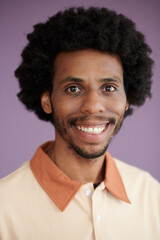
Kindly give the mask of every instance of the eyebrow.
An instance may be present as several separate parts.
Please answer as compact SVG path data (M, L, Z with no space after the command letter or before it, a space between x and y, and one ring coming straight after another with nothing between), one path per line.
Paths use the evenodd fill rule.
M120 83L122 80L118 77L112 77L114 78L109 77L108 78L100 79L100 82L107 82L105 83L111 82L115 82Z
M69 76L65 78L60 82L60 85L64 83L76 82L77 83L82 83L85 81L83 79L70 76ZM121 81L122 80L118 77L112 77L114 78L110 77L107 77L109 78L100 79L99 82L106 83L111 82L115 82L120 83Z
M83 79L70 76L69 76L65 78L60 82L60 85L64 83L74 82L81 83L85 81Z

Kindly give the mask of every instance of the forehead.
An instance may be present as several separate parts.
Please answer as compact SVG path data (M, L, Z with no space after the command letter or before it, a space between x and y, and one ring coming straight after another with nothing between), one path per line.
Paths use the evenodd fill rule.
M68 53L62 52L58 54L55 60L54 68L56 77L61 78L72 75L75 77L80 77L85 79L86 75L90 76L94 75L98 78L110 76L114 76L123 79L123 68L119 57L118 56L93 50L80 50L78 51L70 52Z

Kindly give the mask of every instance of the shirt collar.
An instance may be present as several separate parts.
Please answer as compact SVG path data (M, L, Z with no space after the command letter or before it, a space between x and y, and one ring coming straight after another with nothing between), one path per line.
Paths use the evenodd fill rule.
M65 209L83 184L79 182L71 180L68 176L59 169L49 157L46 152L53 144L53 142L47 142L38 148L35 154L30 162L30 166L33 173L35 177L41 186L61 211ZM110 154L107 151L106 156L106 167L105 178L104 183L107 190L113 195L117 198L128 203L130 203L122 180L120 174L114 161Z

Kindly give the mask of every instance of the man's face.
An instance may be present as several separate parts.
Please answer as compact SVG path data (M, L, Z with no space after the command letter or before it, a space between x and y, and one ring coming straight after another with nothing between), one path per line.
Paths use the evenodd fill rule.
M60 53L57 57L55 63L55 73L53 81L53 88L51 96L51 100L54 118L54 123L56 131L56 140L70 148L73 152L87 159L91 159L96 158L104 154L111 139L119 130L122 122L125 110L128 106L124 89L123 80L123 71L121 63L118 57L92 50L83 50L67 53Z

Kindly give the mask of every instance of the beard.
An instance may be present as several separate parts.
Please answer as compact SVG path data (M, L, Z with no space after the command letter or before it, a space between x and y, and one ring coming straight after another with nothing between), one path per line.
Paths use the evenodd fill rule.
M107 150L112 138L118 133L123 123L125 110L124 112L120 119L119 119L117 123L116 124L116 119L112 118L108 118L100 116L94 117L98 120L110 121L110 124L115 125L115 128L112 135L109 139L106 144L103 145L101 149L96 150L96 144L94 143L87 143L87 146L88 144L90 149L89 151L85 150L77 145L78 144L75 144L71 137L67 134L67 129L68 129L74 125L75 125L76 122L81 122L81 123L86 120L89 119L89 116L83 116L78 118L74 118L68 119L67 124L67 126L65 126L64 120L59 117L59 116L55 114L54 110L52 107L53 119L53 123L57 132L63 139L66 142L69 149L74 151L78 156L83 158L86 159L95 159L103 155L104 155Z
M88 151L86 151L76 145L72 142L70 142L70 149L73 149L78 155L79 156L85 159L95 159L103 155L104 155L107 150L109 144L106 144L102 149L98 151L98 150L91 153ZM94 148L94 144L90 144L90 145L92 149Z

